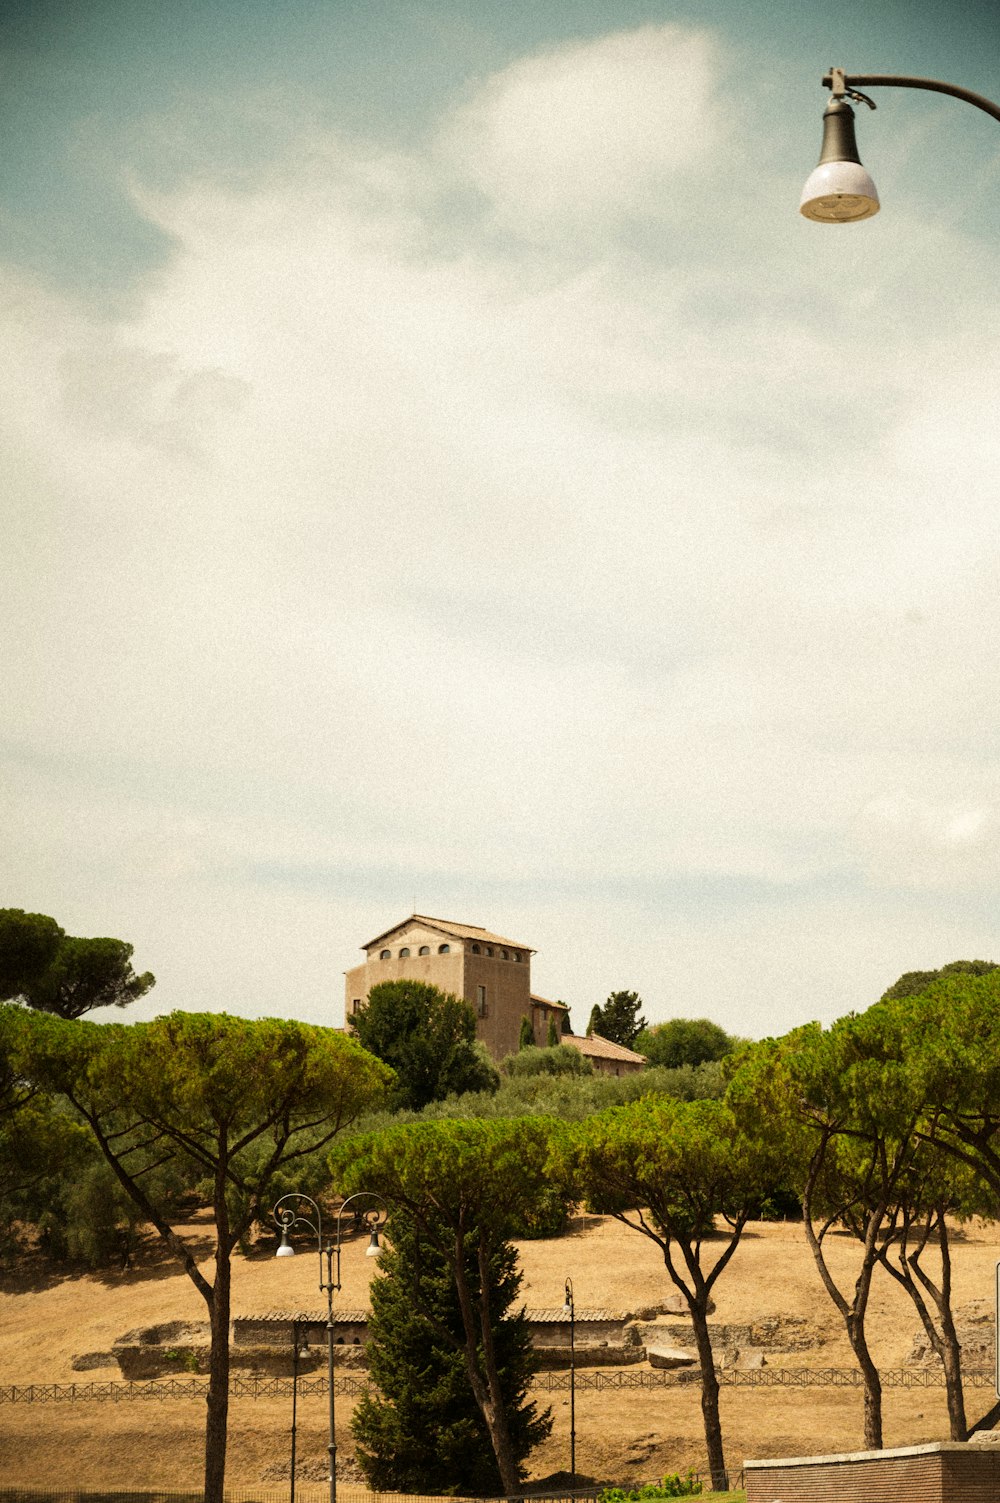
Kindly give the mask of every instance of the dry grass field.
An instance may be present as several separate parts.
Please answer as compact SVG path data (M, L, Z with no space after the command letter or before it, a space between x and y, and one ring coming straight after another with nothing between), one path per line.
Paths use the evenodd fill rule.
M154 1402L6 1404L0 1419L0 1475L5 1486L96 1488L180 1488L199 1484L204 1406L196 1399ZM0 1383L65 1382L118 1377L116 1366L79 1374L70 1364L78 1354L105 1350L127 1330L171 1320L204 1320L204 1309L192 1285L151 1241L129 1274L70 1275L34 1261L0 1284ZM603 1479L642 1481L704 1463L698 1385L645 1391L577 1394L577 1465L580 1473ZM809 1350L773 1355L771 1366L852 1366L841 1324L819 1282L798 1224L754 1224L718 1287L716 1320L736 1323L767 1316L799 1316L808 1320L813 1343ZM566 1275L573 1277L577 1306L630 1310L662 1300L671 1291L656 1247L607 1218L580 1218L557 1240L522 1244L523 1296L530 1307L561 1306ZM722 1406L729 1465L736 1470L746 1457L813 1453L860 1448L860 1390L723 1389ZM287 1474L290 1415L289 1400L238 1400L231 1405L228 1481L234 1486L282 1483ZM316 1255L277 1260L265 1252L235 1261L233 1314L321 1309ZM871 1314L871 1347L883 1368L902 1366L913 1344L918 1318L903 1295L885 1274L876 1277ZM943 1389L886 1391L886 1444L907 1444L947 1437ZM995 1227L974 1226L958 1234L955 1249L955 1303L992 1298L999 1241ZM298 1446L307 1476L323 1477L326 1439L326 1399L312 1396L300 1403ZM568 1468L569 1395L550 1395L555 1421L552 1437L530 1460L536 1479ZM373 1266L360 1239L344 1247L342 1306L366 1306ZM349 1464L352 1446L348 1423L352 1400L337 1399L340 1458ZM836 1258L846 1280L854 1264L853 1245L844 1237L836 1239ZM967 1395L972 1416L990 1407L992 1391L978 1388ZM208 1252L207 1226L194 1222L187 1234Z

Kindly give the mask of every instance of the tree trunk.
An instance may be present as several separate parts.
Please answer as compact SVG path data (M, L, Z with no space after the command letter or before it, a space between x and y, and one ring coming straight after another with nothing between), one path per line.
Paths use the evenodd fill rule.
M229 1213L226 1197L226 1171L227 1155L221 1143L215 1177L214 1210L216 1227L215 1274L210 1310L210 1356L206 1427L204 1503L224 1503L224 1485L227 1445L230 1359L229 1336L231 1301L231 1254L234 1239L230 1236Z
M465 1271L465 1247L463 1234L457 1233L455 1241L455 1280L465 1339L464 1352L467 1373L474 1397L482 1413L487 1427L505 1495L513 1495L519 1490L521 1482L520 1471L513 1452L503 1403L497 1404L479 1366L478 1350L484 1333L475 1315L472 1297Z
M847 1321L847 1330L851 1345L862 1373L864 1389L864 1445L866 1450L879 1450L883 1448L882 1405L882 1387L879 1372L869 1352L864 1330L864 1306L862 1314Z
M223 1503L227 1442L230 1361L229 1341L231 1268L229 1254L219 1249L213 1301L210 1307L210 1323L211 1339L205 1450L205 1503Z
M498 1466L506 1493L517 1491L521 1485L521 1472L511 1443L508 1417L496 1359L494 1336L489 1302L490 1286L488 1262L484 1245L480 1236L477 1252L480 1280L480 1322L483 1358L491 1407L498 1421L495 1437L491 1429Z
M869 1351L865 1335L865 1320L874 1266L879 1257L877 1238L885 1218L885 1205L876 1206L868 1215L861 1268L855 1283L853 1299L848 1301L837 1285L826 1262L823 1246L823 1238L835 1218L831 1217L818 1235L813 1220L813 1196L830 1142L834 1135L833 1128L826 1128L812 1158L803 1193L803 1222L807 1240L824 1287L843 1319L850 1344L862 1373L864 1389L864 1442L866 1449L882 1450L882 1393L880 1377Z
M689 1305L701 1369L701 1403L710 1476L713 1490L725 1492L728 1488L728 1478L725 1465L719 1403L719 1386L707 1321L707 1298Z
M950 1344L945 1342L941 1356L945 1377L946 1395L950 1429L950 1439L956 1441L966 1441L969 1436L962 1383L960 1356L952 1350Z

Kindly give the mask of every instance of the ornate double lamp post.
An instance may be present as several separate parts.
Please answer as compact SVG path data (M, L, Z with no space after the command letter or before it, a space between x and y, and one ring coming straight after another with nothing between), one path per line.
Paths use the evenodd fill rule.
M874 182L861 163L854 132L854 112L847 100L862 102L874 110L875 102L859 91L860 86L873 87L893 86L927 90L950 95L973 105L1000 121L1000 107L985 97L964 88L937 80L904 76L873 74L846 74L843 69L831 68L821 82L831 90L831 99L824 113L824 133L819 163L807 180L800 203L800 213L807 218L823 223L843 223L869 218L878 212L880 205Z
M324 1242L321 1212L316 1202L309 1197L295 1192L280 1198L273 1208L272 1217L282 1236L275 1255L279 1257L295 1256L289 1235L298 1227L315 1237L319 1257L319 1289L327 1295L327 1338L328 1374L330 1503L336 1503L336 1451L333 1294L341 1289L341 1231L344 1212L356 1202L378 1203L363 1211L356 1205L352 1214L361 1218L369 1233L369 1244L365 1256L376 1257L380 1254L379 1230L388 1212L388 1205L380 1195L362 1191L348 1197L340 1207L336 1219L334 1240Z

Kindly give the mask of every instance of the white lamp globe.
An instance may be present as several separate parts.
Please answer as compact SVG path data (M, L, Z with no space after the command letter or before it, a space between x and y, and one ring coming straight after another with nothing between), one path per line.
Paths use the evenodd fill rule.
M821 223L838 223L851 222L871 217L879 211L880 205L876 188L870 175L860 163L844 161L822 163L813 170L804 186L800 203L800 213L805 217Z

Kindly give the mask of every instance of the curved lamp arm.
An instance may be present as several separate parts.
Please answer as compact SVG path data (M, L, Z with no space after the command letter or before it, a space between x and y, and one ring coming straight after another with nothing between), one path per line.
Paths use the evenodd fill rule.
M336 1260L337 1270L335 1286L339 1292L340 1283L341 1226L343 1214L354 1201L363 1200L379 1203L376 1207L360 1213L370 1236L370 1243L365 1256L377 1256L379 1251L378 1230L388 1217L390 1207L385 1198L376 1192L360 1191L349 1196L342 1203L338 1211L336 1226Z
M822 81L823 86L831 89L835 97L843 95L858 87L877 87L888 86L921 89L953 96L978 108L1000 122L1000 107L984 96L959 86L937 80L917 77L877 74L845 74L844 70L831 68Z
M290 1192L277 1201L272 1211L272 1218L282 1234L277 1256L289 1256L294 1252L289 1239L290 1234L297 1226L307 1230L315 1237L320 1260L320 1289L340 1292L341 1286L341 1231L343 1214L352 1203L359 1200L378 1202L378 1206L361 1214L372 1239L367 1254L378 1255L378 1229L388 1215L389 1203L376 1192L360 1191L348 1197L339 1208L335 1225L335 1238L324 1246L321 1211L317 1203L310 1197L299 1192ZM326 1260L326 1279L324 1280L324 1256Z

